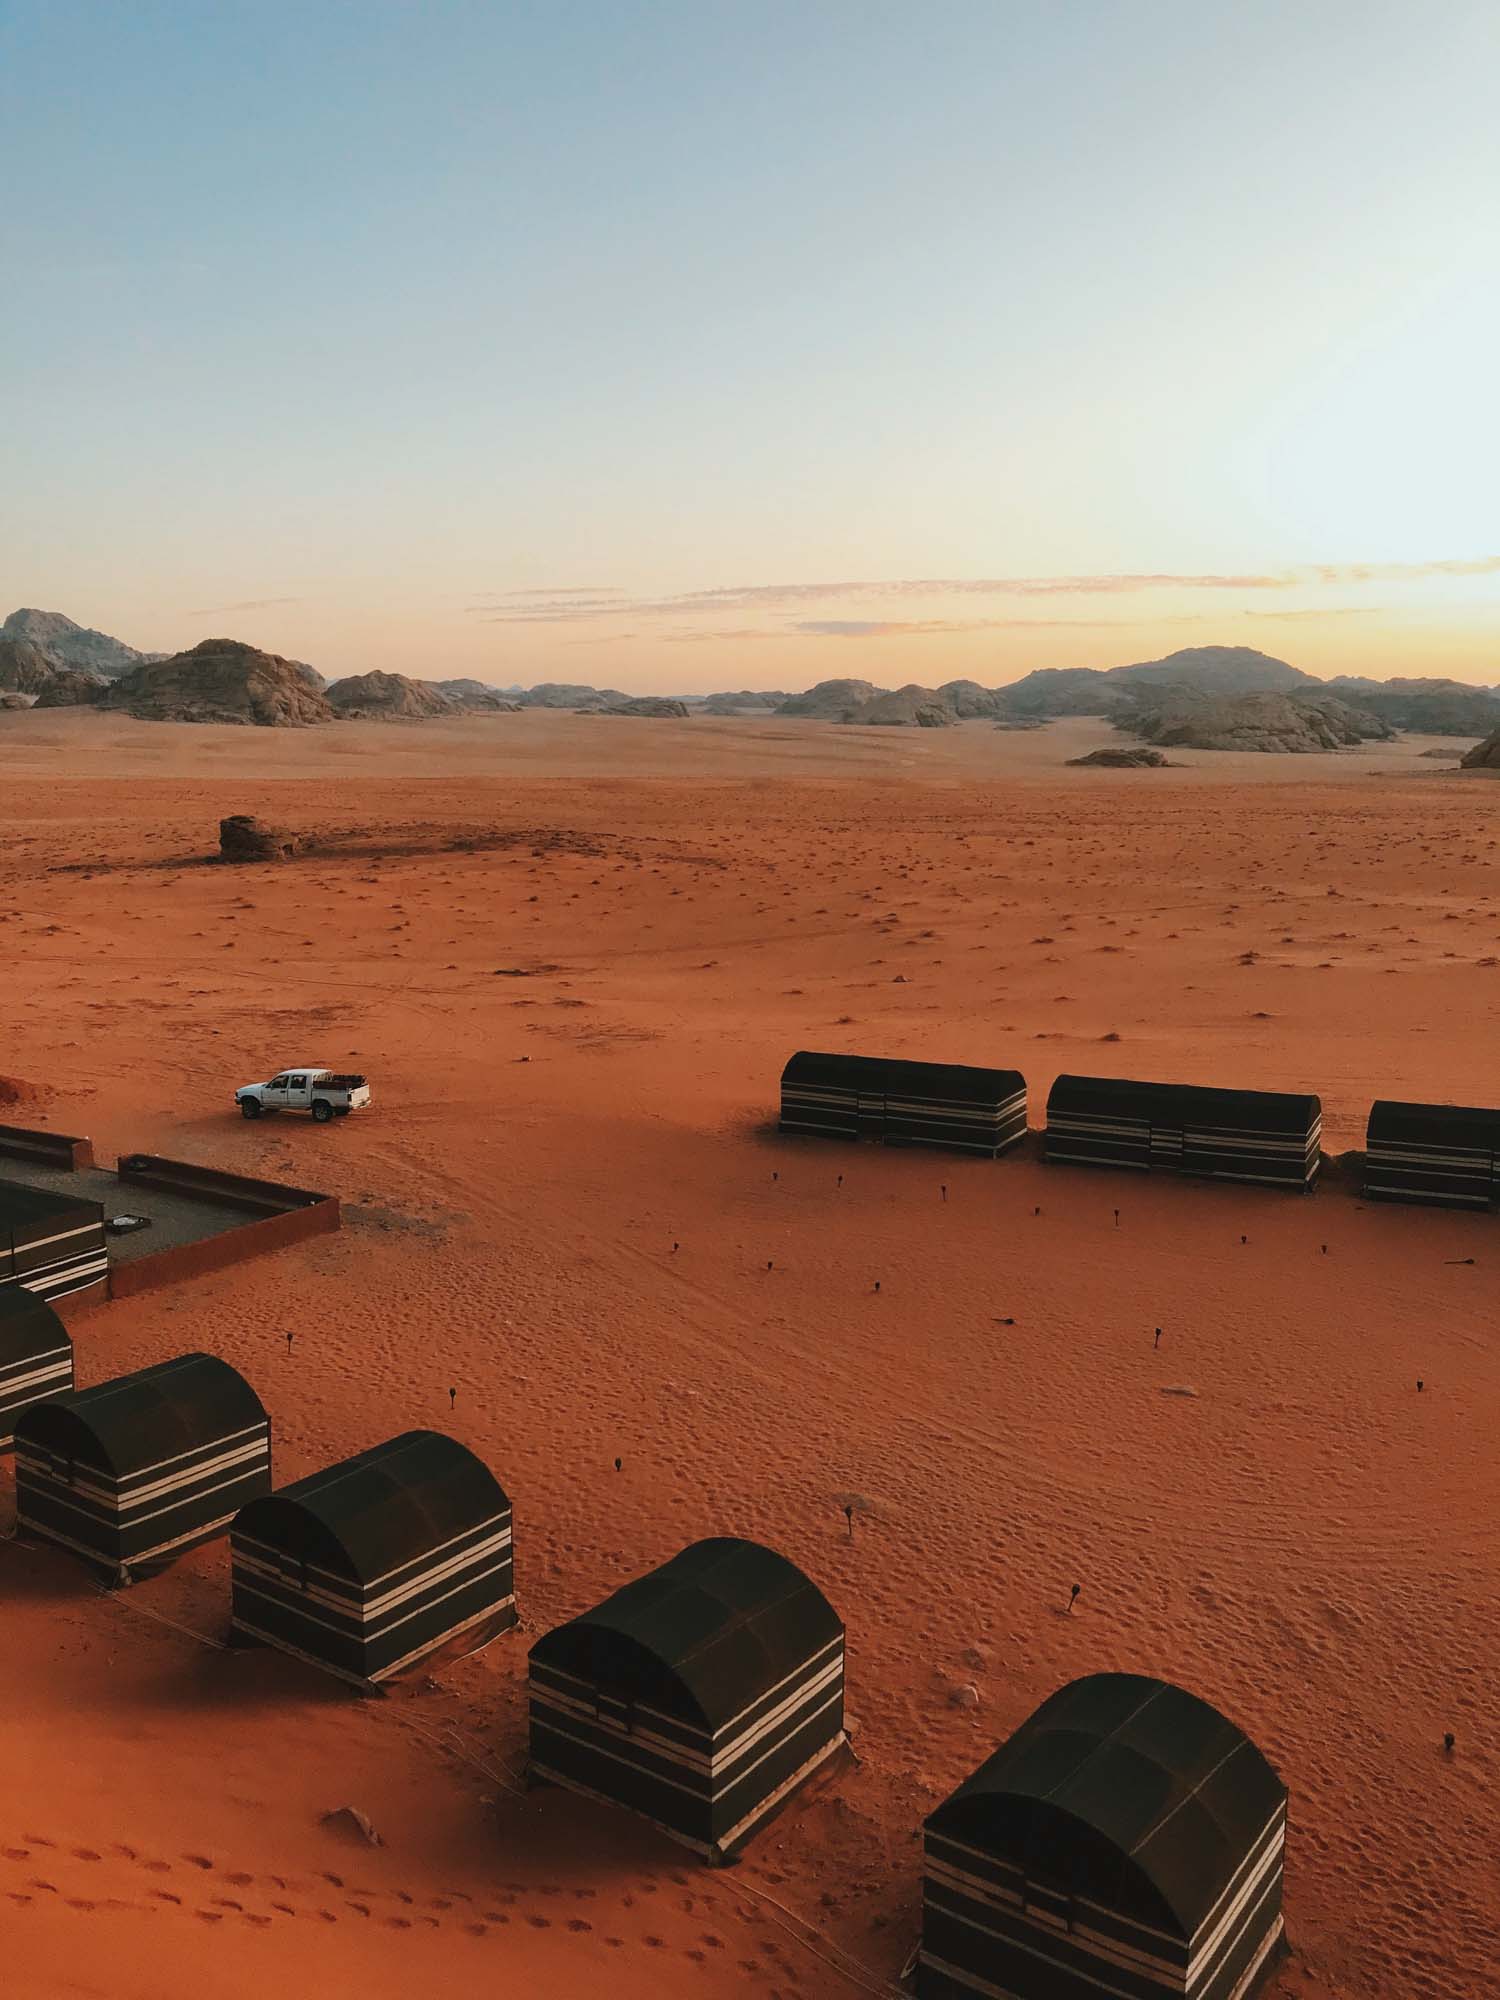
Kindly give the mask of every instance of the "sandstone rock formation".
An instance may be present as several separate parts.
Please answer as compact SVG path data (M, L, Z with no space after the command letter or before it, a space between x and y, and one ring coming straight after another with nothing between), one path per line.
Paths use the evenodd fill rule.
M1416 733L1480 738L1500 726L1500 701L1488 690L1442 678L1395 678L1382 683L1362 677L1343 676L1327 683L1331 691L1373 712L1395 728Z
M894 692L878 695L842 717L843 722L857 725L939 727L956 725L958 716L938 691L915 684L909 684Z
M53 669L49 680L37 697L36 706L40 708L57 708L95 704L110 683L96 674L64 667L58 667Z
M99 705L147 720L242 724L261 726L295 726L331 720L333 712L324 696L309 686L301 665L239 641L207 638L193 648L158 662L141 665L100 691Z
M26 608L12 612L0 627L0 638L23 640L34 645L58 664L114 678L159 655L144 654L102 632L82 627L63 614Z
M1302 692L1296 695L1266 692L1219 698L1180 688L1163 694L1143 691L1132 714L1119 725L1157 745L1273 753L1315 753L1391 736L1395 733L1380 719L1324 693Z
M325 698L336 719L425 719L458 713L460 706L431 683L418 681L403 675L374 670L361 675L347 677L331 684Z
M227 862L247 862L280 861L291 858L305 849L308 844L305 837L264 822L254 815L236 814L221 819L219 826L220 859Z
M1161 751L1151 748L1102 748L1083 756L1066 760L1068 766L1076 767L1137 768L1168 768L1168 760Z
M723 716L744 713L764 713L778 708L793 697L788 691L722 691L707 697L702 704L702 713L709 715Z
M487 684L472 678L458 678L432 683L435 687L460 709L475 712L520 712L522 704Z
M690 712L686 703L679 698L655 697L638 697L627 699L600 712L612 716L652 718L686 718Z
M935 692L959 720L979 719L992 719L1003 713L999 690L985 688L973 680L961 679L942 684Z
M59 670L58 662L30 639L0 636L0 691L39 696L51 682Z
M1500 771L1500 728L1468 751L1462 758L1462 768Z
M1037 669L1013 683L996 691L997 712L1004 717L1049 719L1056 716L1109 714L1118 710L1124 699L1124 689L1111 681L1106 671L1088 668Z
M867 681L843 678L821 681L802 694L790 697L777 708L776 714L838 722L847 721L855 711L884 692Z
M622 691L611 689L600 690L586 685L574 684L543 683L521 693L519 697L522 706L572 710L611 707L632 698Z

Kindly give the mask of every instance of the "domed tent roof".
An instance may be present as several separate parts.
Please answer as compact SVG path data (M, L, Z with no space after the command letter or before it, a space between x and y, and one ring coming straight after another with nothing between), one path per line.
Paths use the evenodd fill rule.
M917 1085L926 1095L958 1102L990 1104L1004 1099L1025 1086L1020 1072L953 1064L799 1050L787 1060L781 1081L876 1093L896 1093Z
M1165 1114L1173 1114L1180 1122L1223 1129L1263 1129L1270 1120L1274 1127L1300 1133L1321 1117L1320 1099L1314 1094L1231 1089L1063 1074L1056 1077L1047 1101L1048 1117L1073 1111L1097 1113L1105 1109L1120 1117L1161 1122Z
M250 1384L227 1362L205 1353L190 1353L82 1390L65 1392L29 1408L17 1422L17 1439L95 1465L119 1479L156 1466L175 1454L192 1452L206 1444L268 1422L267 1413Z
M1003 1857L1032 1876L1190 1940L1209 1916L1234 1873L1285 1804L1286 1790L1266 1759L1240 1730L1201 1699L1156 1678L1102 1673L1075 1681L1051 1696L926 1822L929 1833L959 1839Z
M842 1622L817 1587L789 1560L760 1545L737 1537L700 1540L654 1570L622 1587L597 1607L542 1637L531 1651L533 1661L601 1687L620 1690L716 1732L776 1684L802 1668L813 1654L842 1637Z
M407 1432L245 1505L235 1520L235 1532L334 1562L362 1584L429 1557L432 1552L506 1511L511 1503L485 1463L457 1441L426 1429Z

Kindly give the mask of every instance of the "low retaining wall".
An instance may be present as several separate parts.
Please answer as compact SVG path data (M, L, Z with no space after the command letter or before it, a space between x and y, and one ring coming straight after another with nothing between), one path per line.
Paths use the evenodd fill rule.
M90 1139L58 1134L48 1131L0 1124L0 1157L39 1164L67 1171L76 1171L92 1167L95 1163Z
M110 1297L126 1297L219 1269L318 1235L339 1231L342 1222L338 1198L155 1156L135 1154L122 1157L116 1166L120 1183L155 1187L190 1199L195 1195L247 1211L246 1223L196 1241L131 1258L110 1267Z

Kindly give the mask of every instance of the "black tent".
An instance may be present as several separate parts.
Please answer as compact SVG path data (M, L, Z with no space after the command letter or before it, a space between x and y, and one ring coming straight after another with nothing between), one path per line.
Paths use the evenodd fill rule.
M334 1673L361 1683L379 1683L442 1648L473 1650L515 1623L511 1504L490 1470L460 1442L420 1429L396 1437L244 1506L230 1529L234 1632L273 1645Z
M1321 1165L1321 1103L1314 1095L1221 1089L1064 1074L1055 1079L1046 1107L1045 1158L1050 1161L1162 1170L1307 1190Z
M123 1580L159 1569L181 1552L220 1533L243 1503L270 1490L270 1427L266 1412L251 1386L225 1361L203 1353L191 1353L82 1390L66 1392L32 1405L20 1415L15 1432L17 1512L19 1531L63 1545Z
M0 1286L0 1449L11 1445L19 1412L31 1404L72 1387L74 1376L72 1340L54 1309L42 1299L21 1286Z
M8 1181L0 1181L0 1289L15 1285L48 1300L106 1285L108 1262L102 1205L71 1194L59 1194Z
M632 1808L696 1851L718 1861L737 1851L794 1788L843 1745L844 1630L841 1622L819 1590L789 1560L751 1541L727 1538L701 1541L537 1642L529 1655L531 1773Z
M791 1056L782 1073L780 1129L785 1132L842 1138L870 1138L892 1143L923 1144L996 1156L1018 1142L1026 1132L1026 1085L1018 1071L802 1051Z
M1368 1118L1364 1190L1370 1197L1481 1210L1500 1202L1500 1110L1447 1105L1418 1104L1383 1100L1373 1104Z
M1162 2000L1245 2000L1269 1969L1281 1943L1286 1790L1268 1762L1241 1732L1208 1704L1160 1679L1101 1673L1073 1682L1054 1694L926 1820L923 1925L917 1989L920 2000L971 2000L971 1995L1016 1996L1016 2000Z

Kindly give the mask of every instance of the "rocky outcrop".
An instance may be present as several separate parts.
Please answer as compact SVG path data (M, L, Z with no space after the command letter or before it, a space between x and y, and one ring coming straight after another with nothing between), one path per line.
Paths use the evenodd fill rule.
M1389 738L1395 733L1376 717L1328 695L1261 693L1219 698L1181 689L1165 694L1144 690L1132 714L1119 725L1155 744L1217 750L1304 754L1333 750L1372 739Z
M624 691L610 689L600 690L586 685L543 683L521 693L519 697L522 706L575 710L587 710L614 707L631 699Z
M59 663L36 643L24 637L0 636L0 691L37 696L44 692L60 670Z
M856 679L840 678L820 682L800 695L794 695L779 705L775 714L838 722L848 721L854 712L884 692L868 682Z
M1206 646L1182 649L1155 661L1125 665L1107 670L1105 678L1116 685L1128 688L1145 684L1162 688L1185 687L1224 696L1321 688L1325 684L1288 663L1248 647Z
M1131 768L1169 768L1169 761L1161 751L1151 748L1102 748L1065 762L1072 767Z
M1019 718L1111 714L1120 707L1124 691L1111 683L1107 672L1090 668L1036 669L1018 681L997 690L998 713Z
M960 679L941 685L935 692L959 720L993 719L1002 713L1000 691L985 688L973 680Z
M336 719L428 719L459 713L459 705L431 683L418 681L403 675L374 670L361 675L347 677L332 684L327 691L326 701Z
M1345 676L1328 683L1330 690L1381 717L1396 729L1417 733L1480 738L1500 726L1500 701L1488 690L1442 678L1395 678L1385 682Z
M63 614L24 608L11 613L0 627L0 638L23 640L37 647L59 665L97 673L107 678L115 678L160 655L144 654L102 632L82 627Z
M707 697L701 705L701 712L707 715L724 716L742 713L762 713L777 709L794 697L786 691L756 691L742 690L715 693Z
M685 718L691 713L687 705L682 699L662 697L639 697L626 700L599 712L611 716L667 719L672 718Z
M304 851L308 844L306 838L287 829L271 825L252 815L238 814L222 818L219 824L220 859L227 862L257 862L286 860Z
M37 708L57 708L97 704L102 692L111 684L97 675L63 667L53 669L50 679L36 699Z
M506 696L489 685L474 679L459 678L432 683L435 687L459 708L471 712L498 712L515 713L520 711L521 703Z
M146 720L290 727L332 720L333 712L324 696L308 685L302 665L231 639L208 639L188 650L158 662L140 665L99 692L99 705Z
M1500 728L1469 751L1462 758L1462 768L1500 772Z
M842 718L846 723L864 726L914 726L927 728L957 725L958 717L938 691L915 684L909 684L896 691L876 696Z

